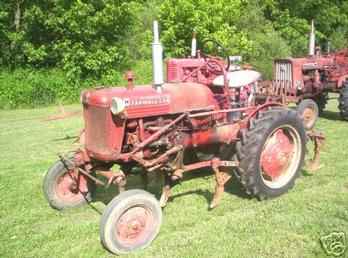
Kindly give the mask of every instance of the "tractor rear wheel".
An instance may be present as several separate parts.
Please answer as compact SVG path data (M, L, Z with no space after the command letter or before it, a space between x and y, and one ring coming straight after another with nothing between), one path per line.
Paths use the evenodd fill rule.
M254 196L261 200L278 196L286 192L293 187L296 178L297 178L304 163L306 136L305 130L302 122L295 111L281 108L277 108L264 111L259 113L257 118L252 120L248 129L242 133L241 141L237 145L237 154L240 164L237 172L240 176L240 180L249 195Z
M314 100L310 99L303 99L299 104L297 108L297 112L299 116L303 119L303 123L306 130L310 130L314 127L319 116L319 109L317 104Z
M82 174L75 171L68 165L59 160L48 170L45 176L43 183L43 191L46 198L52 208L60 210L62 209L69 208L77 207L87 203L91 201L96 187L95 183Z
M143 190L128 190L115 197L106 207L101 218L100 229L100 236L103 246L112 253L117 254L126 254L136 250L143 249L150 245L157 235L158 235L162 221L162 211L159 203L153 195Z
M339 102L339 104L338 109L339 107L341 117L345 120L348 120L348 81L345 81L344 85L340 93Z

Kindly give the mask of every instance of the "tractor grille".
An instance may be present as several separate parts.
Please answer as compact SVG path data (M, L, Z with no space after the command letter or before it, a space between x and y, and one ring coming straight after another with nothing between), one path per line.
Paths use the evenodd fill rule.
M286 81L291 83L292 81L292 65L290 62L278 61L275 64L275 80L278 81Z
M84 109L85 117L86 141L86 147L90 150L97 153L104 153L108 151L108 126L110 122L110 112L108 112L108 109L102 107L88 106Z

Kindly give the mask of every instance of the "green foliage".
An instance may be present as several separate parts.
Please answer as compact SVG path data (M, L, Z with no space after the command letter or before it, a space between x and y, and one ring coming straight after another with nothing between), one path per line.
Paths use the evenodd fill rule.
M22 2L20 8L23 13L21 27L17 30L4 31L7 47L4 51L11 49L9 55L2 54L4 63L12 67L18 67L18 65L28 65L35 67L57 66L63 68L69 81L75 81L87 78L99 79L105 77L110 77L110 70L121 68L128 64L127 49L122 43L127 32L134 25L135 17L133 9L137 6L136 2L107 0L99 1L55 1L51 0L42 2L30 1ZM8 22L7 27L11 27L11 18L7 17ZM0 17L6 18L5 11ZM10 3L7 8L11 10Z
M243 0L221 0L217 1L197 0L164 0L161 6L159 14L163 31L161 36L163 42L166 47L166 52L168 56L182 56L188 54L193 31L195 31L201 41L205 39L212 38L222 43L230 52L243 54L249 52L251 47L251 43L246 36L245 32L240 30L235 25L241 18L242 14L241 12Z
M204 39L216 39L226 48L229 55L242 55L245 62L250 63L262 72L265 78L272 78L272 62L274 58L305 55L308 51L308 37L311 19L315 20L318 44L326 48L327 42L331 42L332 49L340 49L348 46L348 1L342 0L281 0L219 0L215 1L201 0L133 0L129 1L123 0L49 0L45 1L29 0L2 0L0 4L0 68L4 70L1 74L4 85L0 85L2 107L14 107L27 104L31 106L42 104L76 100L80 89L93 85L108 85L123 84L123 73L129 69L136 70L136 83L147 83L151 81L151 61L152 21L158 18L161 28L161 37L165 50L165 57L178 57L188 55L193 31L197 32L199 47ZM202 51L211 52L212 48L208 46ZM28 80L28 74L36 79ZM20 78L28 82L24 85ZM32 97L28 92L34 92Z
M251 62L258 68L265 73L265 77L271 77L272 73L272 62L274 58L286 57L291 53L287 43L264 16L258 1L221 0L212 2L203 0L178 1L172 0L165 0L161 6L160 13L162 28L162 40L165 44L168 56L182 56L188 54L193 30L197 32L199 41L209 38L215 39L221 43L227 50L229 55L242 55L246 62Z
M347 38L348 32L348 28L346 27L339 27L337 30L332 33L329 39L331 44L331 48L334 50L338 50L344 48L346 48L348 45L348 36Z
M261 1L266 18L272 21L274 28L281 33L282 37L287 41L292 50L292 53L296 56L306 54L308 47L308 33L310 29L310 21L315 20L316 31L318 42L317 42L322 48L327 46L327 42L331 41L333 46L339 48L347 47L346 42L342 39L348 37L348 31L341 28L348 27L348 2L343 0L337 0L333 1L329 0L284 0L282 1L270 0Z
M0 74L0 108L31 107L35 107L60 102L68 103L71 102L75 102L79 97L79 88L73 84L69 84L63 72L52 70L47 71L45 70L32 70L18 69L14 72L8 71L2 71Z
M243 55L244 59L254 65L256 69L262 71L265 79L271 79L273 74L273 60L276 58L283 58L291 55L291 49L287 41L281 37L281 33L275 30L272 23L264 17L261 5L256 1L250 0L248 4L243 6L242 13L243 19L240 19L236 25L238 29L245 32L247 38L251 43L251 47L249 51Z

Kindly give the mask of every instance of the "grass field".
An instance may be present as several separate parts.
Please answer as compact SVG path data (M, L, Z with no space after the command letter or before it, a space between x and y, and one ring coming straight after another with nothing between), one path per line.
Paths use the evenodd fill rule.
M185 181L174 189L174 198L164 210L164 221L159 236L148 249L133 254L128 257L301 257L326 257L319 241L320 237L334 231L342 231L348 234L348 122L340 121L336 107L336 101L332 100L328 109L316 127L327 134L327 142L322 154L322 168L313 175L305 174L298 179L294 189L287 194L273 200L261 202L245 197L238 183L232 181L228 186L220 206L209 212L208 204L212 197L213 177L206 173L201 177ZM70 150L72 140L63 140L67 136L77 135L83 121L78 117L58 121L42 122L41 119L58 112L56 107L32 110L0 111L0 257L113 257L99 244L99 218L105 206L105 200L112 198L112 192L106 192L102 189L98 190L97 201L88 206L59 212L50 208L42 195L42 181L46 170L56 159L56 154ZM68 106L68 110L78 110L79 106Z

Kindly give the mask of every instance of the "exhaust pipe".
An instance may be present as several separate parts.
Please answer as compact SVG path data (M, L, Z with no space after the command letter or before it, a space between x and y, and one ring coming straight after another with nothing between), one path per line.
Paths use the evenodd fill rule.
M330 54L331 50L331 43L329 40L327 43L327 54Z
M192 40L191 45L191 57L196 57L197 53L197 43L196 36L196 32L193 32Z
M159 22L155 21L153 23L153 35L152 52L153 72L153 85L156 90L160 92L162 90L162 86L164 82L163 79L163 48L159 40L159 36L158 23Z
M315 33L314 20L312 20L311 27L311 31L309 39L309 56L314 56L315 54Z

